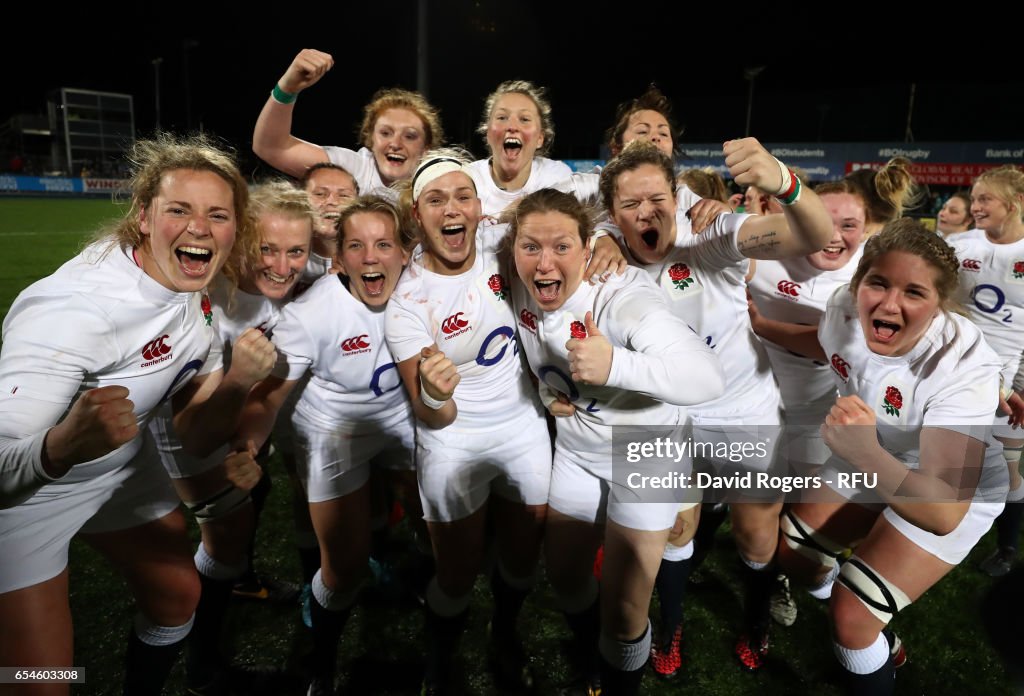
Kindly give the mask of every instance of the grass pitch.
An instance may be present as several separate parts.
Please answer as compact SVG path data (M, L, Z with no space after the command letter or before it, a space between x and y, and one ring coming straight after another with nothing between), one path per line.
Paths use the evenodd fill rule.
M736 553L727 532L719 531L719 544L700 573L702 581L688 589L684 629L686 660L683 676L670 683L645 678L644 694L841 694L823 605L794 588L800 613L793 628L774 627L769 664L757 675L742 673L731 653L741 613ZM1010 694L1011 686L982 629L978 615L980 601L993 582L974 568L995 546L991 533L962 565L894 620L893 627L906 643L911 661L897 673L897 694ZM76 253L101 223L121 214L123 209L107 200L0 198L0 237L7 251L0 260L0 315L5 315L17 292L47 274ZM353 694L418 694L422 654L422 613L415 604L372 601L372 593L354 613L344 635L339 662L341 682ZM87 684L72 688L75 694L120 694L123 652L133 610L124 582L89 548L76 540L71 547L71 605L75 623L75 664L86 669ZM298 606L278 606L239 601L231 606L225 648L240 662L292 665L309 644L309 632L300 624ZM568 634L543 579L524 609L521 627L542 695L556 694L568 675L561 644ZM284 473L276 465L276 484L268 501L259 536L259 569L277 577L298 579L299 571L291 534L289 490ZM480 581L475 592L472 616L456 668L464 694L496 694L486 666L486 626L490 603L486 582ZM167 687L168 695L185 692L180 664Z

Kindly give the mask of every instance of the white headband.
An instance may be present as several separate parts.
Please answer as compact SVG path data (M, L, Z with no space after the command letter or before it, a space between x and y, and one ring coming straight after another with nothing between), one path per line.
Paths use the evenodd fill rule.
M457 171L465 171L461 162L453 158L445 157L439 157L422 164L415 174L413 178L412 192L414 201L418 200L420 195L426 186L434 180L449 173Z

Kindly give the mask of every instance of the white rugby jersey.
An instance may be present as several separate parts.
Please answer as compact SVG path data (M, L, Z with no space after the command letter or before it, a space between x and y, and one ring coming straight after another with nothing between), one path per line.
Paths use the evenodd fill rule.
M690 412L709 418L735 418L753 425L759 416L775 415L779 406L779 392L763 345L753 332L747 311L745 276L749 268L749 259L742 255L736 246L737 232L750 215L732 214L718 216L709 228L698 235L693 235L686 207L677 209L676 217L677 233L676 246L662 262L644 265L630 256L630 263L644 269L664 292L670 310L690 326L719 357L726 379L726 393L715 401L694 406Z
M641 269L628 268L622 276L615 274L606 282L592 286L584 281L557 311L545 312L538 307L522 282L514 282L513 296L517 313L519 336L532 370L546 389L567 395L576 408L574 417L557 418L558 446L576 452L598 453L606 457L611 451L611 426L626 425L648 426L682 424L687 414L679 405L704 402L721 396L724 382L719 361L701 339L667 308L662 294ZM586 338L585 315L592 311L595 323L614 348L610 374L604 387L572 382L565 343L571 338Z
M986 340L1001 359L1003 385L1012 386L1019 369L1024 349L1024 239L1008 244L992 243L981 229L953 236L947 240L956 253L960 266L960 299L972 320L981 330ZM1018 382L1017 389L1024 386Z
M300 380L308 369L312 375L299 400L306 411L315 413L324 421L339 423L407 417L411 411L394 361L384 338L384 309L373 310L351 295L341 281L342 275L324 276L299 298L284 307L273 337L280 357L273 374L287 380Z
M43 432L59 421L83 391L116 384L128 388L141 435L105 456L73 467L63 480L83 480L121 467L138 451L144 429L154 410L195 377L221 369L221 352L216 344L212 309L202 293L180 293L167 289L142 271L131 258L132 251L94 243L50 276L31 285L18 296L4 320L0 377L0 500L7 500L11 490L36 488L52 480L42 470L40 459ZM34 439L29 450L19 441Z
M223 355L223 368L226 372L230 366L232 347L242 333L249 328L258 328L270 339L279 317L279 308L274 302L261 294L251 294L237 288L221 273L210 283L209 294L215 319L216 341ZM173 411L169 403L163 403L149 424L157 449L167 468L174 475L185 473L197 473L205 467L195 463L201 460L183 451L173 424ZM202 460L209 462L223 460L224 451L218 450Z
M836 288L849 282L855 271L863 252L862 244L846 265L834 271L822 271L814 267L803 257L780 260L757 260L755 275L747 285L760 313L766 318L792 323L817 326L824 312L827 302ZM834 391L828 366L798 355L765 340L764 344L779 386L784 404L791 409Z
M307 290L318 280L329 273L332 267L332 259L320 255L310 251L307 262L300 277L296 282L289 294L289 298L297 298Z
M323 147L331 163L341 167L351 174L357 183L359 195L376 195L381 196L392 202L397 202L397 193L383 182L380 176L373 153L370 149L363 147L357 152L343 147L331 146Z
M462 274L451 276L434 273L423 267L421 254L415 255L405 270L387 306L385 329L388 343L397 363L420 355L422 348L434 345L457 365L461 379L454 392L459 417L444 430L467 428L478 430L498 429L519 409L537 408L534 390L521 366L516 340L508 274L496 253L507 226L484 223L477 228L476 255L473 267Z
M522 188L512 191L501 189L493 182L489 159L478 160L468 165L465 169L475 184L482 208L482 214L496 219L510 205L528 194L544 188L555 187L561 182L572 177L572 170L563 162L536 156L532 161L530 175Z
M998 487L998 482L1005 479L1005 463L1001 454L1002 448L991 435L992 415L997 408L1000 362L975 325L960 315L941 312L913 348L903 356L880 356L869 349L859 320L855 302L847 286L840 286L830 300L818 330L821 345L830 359L830 371L841 396L857 395L875 412L879 442L892 455L912 469L919 468L920 430L925 427L940 427L964 433L985 441L988 446L981 488Z

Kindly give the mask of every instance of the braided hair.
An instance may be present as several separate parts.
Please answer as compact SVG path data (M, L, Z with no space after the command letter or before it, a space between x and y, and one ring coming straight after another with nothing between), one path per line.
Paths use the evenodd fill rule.
M866 242L863 254L850 285L852 292L856 295L859 285L870 269L883 254L899 251L912 254L921 258L936 271L935 287L940 299L940 306L947 311L960 311L955 297L959 284L959 263L952 247L941 238L930 231L919 221L911 218L900 218L887 223L881 231Z

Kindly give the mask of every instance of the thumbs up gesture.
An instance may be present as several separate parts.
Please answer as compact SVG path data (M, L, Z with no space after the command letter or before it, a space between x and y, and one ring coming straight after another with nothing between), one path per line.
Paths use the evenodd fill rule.
M571 331L573 336L566 344L572 381L599 386L606 384L611 368L613 348L609 341L602 335L593 319L592 312L587 312L583 325L585 329L585 337L577 338L578 330Z

